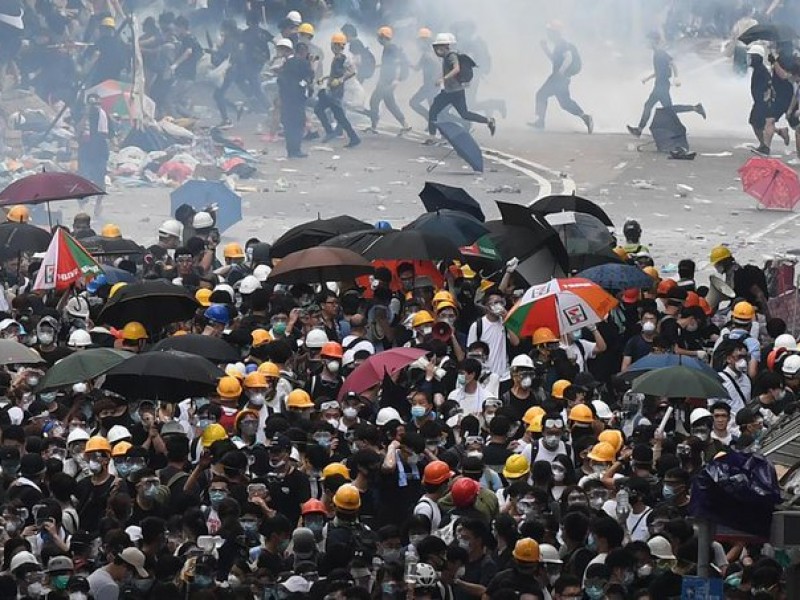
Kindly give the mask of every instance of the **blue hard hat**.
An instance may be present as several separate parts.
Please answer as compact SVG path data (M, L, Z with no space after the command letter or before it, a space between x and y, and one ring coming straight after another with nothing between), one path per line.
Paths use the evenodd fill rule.
M393 229L391 225L388 221L382 220L378 221L375 225L375 229L379 230L380 231L385 231Z
M230 320L230 315L227 307L221 304L213 304L206 309L204 313L204 317L213 323L217 323L225 325L229 324Z
M258 365L252 363L248 363L247 365L246 363L245 370L246 374L249 374L258 370Z
M100 274L89 282L86 286L86 290L92 294L96 294L101 287L108 285L108 281L105 274Z

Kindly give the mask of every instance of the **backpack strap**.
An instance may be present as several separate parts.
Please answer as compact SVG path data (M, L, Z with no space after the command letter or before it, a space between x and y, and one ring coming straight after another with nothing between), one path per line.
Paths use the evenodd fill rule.
M743 392L733 376L723 370L718 373L724 376L734 387L736 391L740 397L744 405L746 406L750 400L746 398Z

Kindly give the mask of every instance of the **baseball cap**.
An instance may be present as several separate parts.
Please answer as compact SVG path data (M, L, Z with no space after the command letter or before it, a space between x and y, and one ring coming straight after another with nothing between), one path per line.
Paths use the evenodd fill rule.
M148 578L148 572L144 569L145 559L145 555L138 549L134 547L125 548L118 556L118 558L134 568L139 577L144 578Z
M49 559L46 570L49 573L64 571L70 571L74 570L74 563L69 557L63 556L56 556Z

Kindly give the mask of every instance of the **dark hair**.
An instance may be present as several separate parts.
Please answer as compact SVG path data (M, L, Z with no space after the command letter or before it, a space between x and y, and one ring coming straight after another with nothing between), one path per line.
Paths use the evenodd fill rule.
M678 264L678 273L680 278L685 279L690 279L694 277L695 273L696 265L694 261L690 259L681 259Z
M766 370L760 372L755 379L753 386L753 394L756 395L775 389L780 389L784 387L784 383L782 375L776 372Z
M781 318L773 317L768 320L766 324L766 328L768 333L773 339L787 332L787 325L785 321Z
M590 529L597 538L602 538L606 540L609 548L616 548L620 547L624 538L624 531L618 522L610 517L606 516L601 516L591 521L590 525Z
M482 367L481 363L477 359L471 358L466 358L459 366L459 370L463 370L465 373L469 373L475 375L479 375L482 371Z
M730 416L731 412L731 406L727 402L721 401L717 401L711 405L710 410L712 414L716 410L722 410L726 411Z

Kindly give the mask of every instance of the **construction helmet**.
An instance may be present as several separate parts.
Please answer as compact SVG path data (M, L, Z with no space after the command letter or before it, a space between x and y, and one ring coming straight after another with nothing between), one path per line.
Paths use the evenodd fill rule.
M111 287L109 291L109 298L113 298L116 293L123 287L127 285L127 283L125 282L119 282L111 286Z
M210 213L202 211L195 214L193 218L192 225L195 229L206 229L214 227L214 220Z
M216 392L221 398L230 399L236 399L242 394L242 387L238 378L228 375L227 375L220 378L217 385Z
M30 218L30 214L28 208L23 205L15 205L8 211L7 218L8 222L27 223Z
M121 238L121 231L118 225L114 224L107 224L103 226L101 232L101 236L108 238Z
M568 380L561 379L556 381L552 386L551 393L551 397L558 399L563 399L565 390L573 384Z
M387 26L383 26L378 29L377 33L378 37L381 37L390 40L393 38L393 31L391 27Z
M315 30L314 26L309 23L303 23L299 25L297 32L311 36L315 36Z
M260 329L254 329L251 333L251 343L253 347L261 346L272 341L272 336L267 330L258 328Z
M135 321L130 321L122 328L122 338L125 340L134 340L147 339L148 335L144 326L140 323Z
M427 310L421 310L416 312L413 316L412 321L412 327L417 327L433 323L435 319Z
M182 236L183 226L180 222L174 219L168 219L162 223L158 230L158 235L165 237L174 237L179 238Z
M423 475L423 483L435 485L440 485L448 481L453 475L453 473L447 463L441 460L431 461L425 468Z
M619 452L624 444L624 439L621 431L614 429L607 429L598 434L598 442L604 442L610 444L614 448L615 452Z
M452 302L448 300L444 300L434 305L435 311L438 313L445 309L449 308L458 311L458 307Z
M594 420L594 416L591 409L585 404L576 404L570 411L568 417L570 421L581 423L592 423Z
M710 257L709 259L711 264L714 265L724 260L732 257L732 253L728 247L723 245L716 245L710 252Z
M536 414L528 425L526 431L534 433L541 433L543 429L542 423L544 418L544 414Z
M438 33L432 44L433 46L448 45L453 44L453 37L448 33Z
M334 475L339 475L343 477L350 482L351 478L350 472L347 466L340 462L334 462L327 465L323 468L322 475L323 480L328 478Z
M100 25L104 27L116 28L116 22L114 18L112 17L106 17L101 20Z
M534 365L533 361L529 355L525 354L521 354L514 357L510 365L512 369L525 369L530 370L534 369Z
M594 461L607 463L608 462L613 462L616 456L616 452L614 446L607 442L599 442L594 445L588 455L589 459Z
M96 452L105 452L111 455L112 449L110 443L105 437L99 436L92 436L86 443L84 451L85 453Z
M201 437L201 443L204 448L208 448L215 442L224 439L228 437L224 427L217 423L211 423L204 430Z
M245 253L241 245L235 242L232 242L225 245L223 249L223 255L225 259L229 258L236 259L245 258Z
M530 468L528 461L522 454L512 454L506 461L502 473L506 479L518 479L529 474Z
M540 548L538 542L531 538L522 538L517 541L514 547L512 554L517 561L527 563L536 563L540 561Z
M537 415L545 415L545 410L540 406L534 406L528 409L527 409L523 416L522 420L525 424L529 425Z
M337 44L344 45L347 43L347 39L346 35L340 32L337 32L332 35L331 40L331 44Z
M796 378L800 369L800 355L791 355L784 360L782 364L781 370L784 375L790 378Z
M694 425L697 421L708 418L713 418L712 413L705 408L700 407L692 410L690 414L690 425ZM603 440L599 437L598 439L601 441L607 441Z
M295 10L288 12L285 18L290 21L296 25L302 24L302 17L299 11Z
M418 39L424 39L426 40L431 38L432 36L432 31L427 28L423 27L419 29L418 34Z
M301 515L305 516L309 514L321 514L325 515L327 512L325 505L322 501L315 498L312 498L307 501L301 505Z
M71 333L66 344L71 347L86 347L91 346L92 342L90 334L86 330L82 329L77 329Z
M449 291L445 290L440 290L434 294L433 298L431 303L434 309L434 310L438 310L439 303L444 302L449 302L454 305L456 305L456 301L453 295Z
M129 430L125 427L121 425L113 425L109 430L107 434L107 438L110 444L115 444L124 440L131 439L132 436Z
M343 355L343 349L341 345L337 342L329 341L323 345L320 354L323 357L328 358L332 358L341 359Z
M732 312L733 319L739 321L752 321L755 317L755 309L753 305L746 301L740 301L734 305Z
M459 477L454 483L451 489L451 497L456 508L467 508L473 505L479 494L481 487L478 482L468 477Z
M87 441L90 439L90 435L84 430L80 428L76 428L71 432L69 434L66 442L68 446L75 442L83 441Z
M244 388L266 388L267 386L266 376L263 373L256 370L246 375L244 382Z
M345 511L356 511L360 509L361 505L361 498L359 490L353 484L345 484L340 486L334 495L333 502L336 508Z
M131 443L125 441L121 441L114 446L110 455L114 458L125 456L127 453L133 446Z
M775 349L784 348L790 351L797 351L798 347L797 343L794 337L791 334L785 333L780 335L775 338L774 347Z
M313 329L307 333L305 339L305 347L311 349L321 349L329 340L324 330L320 329Z
M312 408L315 406L309 395L305 390L299 389L295 389L289 393L286 399L286 406L289 408L296 408L301 409Z
M271 362L265 362L258 366L258 372L262 373L265 377L280 378L280 371L277 365Z
M655 267L651 266L646 266L641 270L655 281L660 281L660 273Z
M416 565L415 576L416 574L416 580L415 585L421 588L436 586L439 579L436 569L431 564L421 562Z
M230 314L226 306L222 304L213 304L204 311L204 316L209 322L219 324L227 325L230 321Z
M666 278L660 281L657 287L657 295L660 297L666 297L671 290L677 287L677 282L673 279Z
M212 291L206 288L202 288L197 290L195 294L195 298L200 305L204 307L208 307L211 305L210 298Z
M540 327L535 330L532 337L532 341L533 345L539 345L549 343L558 343L559 339L555 335L551 329L544 327Z

